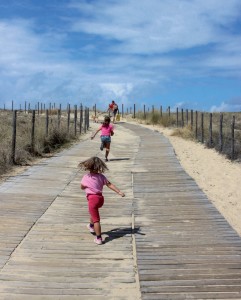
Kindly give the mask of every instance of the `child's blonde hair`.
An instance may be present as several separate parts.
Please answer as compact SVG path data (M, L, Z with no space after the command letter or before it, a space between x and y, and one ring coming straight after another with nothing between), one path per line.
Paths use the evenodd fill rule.
M80 162L78 166L83 170L88 170L92 173L103 173L107 170L109 170L105 163L98 157L94 156L96 157L92 157L82 162Z

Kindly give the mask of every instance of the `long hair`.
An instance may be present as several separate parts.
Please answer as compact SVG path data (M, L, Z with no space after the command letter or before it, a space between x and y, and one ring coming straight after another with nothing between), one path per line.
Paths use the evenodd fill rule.
M80 162L78 166L83 170L87 170L91 172L89 173L103 173L107 170L109 170L107 166L100 158L95 156L96 157L92 157L82 162Z

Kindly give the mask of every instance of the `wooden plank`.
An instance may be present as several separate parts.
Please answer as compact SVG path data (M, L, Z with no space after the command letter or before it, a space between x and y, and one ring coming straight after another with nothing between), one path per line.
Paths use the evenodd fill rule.
M239 236L221 215L195 183L181 168L169 143L161 134L151 132L147 129L136 127L128 123L127 128L135 129L140 138L140 148L134 162L133 182L135 225L138 229L135 236L139 277L142 295L142 299L241 299L241 284L240 280L241 260L241 240Z

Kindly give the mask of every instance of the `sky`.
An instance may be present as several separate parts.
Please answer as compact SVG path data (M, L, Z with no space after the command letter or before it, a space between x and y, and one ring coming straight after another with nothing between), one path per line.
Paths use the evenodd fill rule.
M153 106L158 109L162 106L164 111L169 105L173 111L177 108L190 109L209 112L241 112L241 0L40 0L0 0L0 108L10 108L13 100L15 110L27 101L32 107L39 102L47 104L52 103L64 105L77 105L81 102L84 106L92 107L96 104L97 109L105 110L113 99L125 109L136 105L137 110Z

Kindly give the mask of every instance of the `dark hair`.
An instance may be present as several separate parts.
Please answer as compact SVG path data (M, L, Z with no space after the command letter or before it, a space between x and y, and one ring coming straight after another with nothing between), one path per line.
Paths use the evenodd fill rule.
M104 122L109 122L109 124L111 120L109 116L105 116L104 118Z
M78 166L83 170L88 170L93 173L103 173L107 170L109 170L105 163L98 157L92 157L82 162L80 162Z

